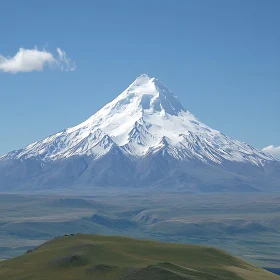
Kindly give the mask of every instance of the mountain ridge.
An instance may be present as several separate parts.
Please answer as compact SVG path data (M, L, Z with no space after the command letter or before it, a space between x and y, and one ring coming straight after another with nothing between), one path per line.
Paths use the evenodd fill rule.
M158 169L152 166L156 160L163 162L157 163L166 167L166 175L159 170L153 172L162 173L160 180L174 172L172 165L180 166L176 173L188 173L192 166L198 166L201 170L207 168L213 171L217 166L224 171L233 173L234 180L242 180L248 170L254 172L248 176L255 177L259 171L258 177L263 177L261 181L268 179L273 174L272 185L278 186L280 177L276 174L280 165L280 161L270 155L256 149L249 145L226 136L220 132L209 127L198 120L195 116L185 109L176 96L160 81L143 74L137 78L131 85L118 96L85 121L73 127L68 128L39 141L33 143L20 150L8 153L0 158L0 179L2 167L14 161L19 162L39 160L42 168L39 173L44 172L44 165L51 165L64 160L67 162L86 157L87 166L95 166L102 162L101 170L106 170L114 176L119 175L111 173L115 169L124 173L111 162L117 161L112 157L117 156L127 163L127 169L130 164L134 171L131 178L127 176L125 185L138 186L143 183L135 181L144 176L136 170L142 170L145 163L154 170ZM91 176L95 176L99 168L95 168ZM150 179L148 185L155 184L154 179ZM149 177L158 177L155 173ZM92 182L92 178L88 178L87 182ZM30 177L27 171L25 178ZM202 178L195 178L199 182ZM123 180L116 185L121 185ZM165 162L169 155L169 161ZM126 174L121 175L123 179ZM255 187L252 183L250 187Z

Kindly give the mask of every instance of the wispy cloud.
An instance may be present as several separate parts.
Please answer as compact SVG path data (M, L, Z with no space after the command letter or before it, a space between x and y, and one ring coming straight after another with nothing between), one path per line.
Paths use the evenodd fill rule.
M72 71L76 70L76 64L67 56L66 52L63 51L59 48L57 48L58 58L57 63L61 71Z
M264 148L263 147L262 151L270 154L280 159L280 146L276 147L272 145L269 146Z
M0 54L0 71L11 73L16 74L14 73L24 72L43 71L46 67L57 68L62 71L72 71L76 69L75 63L68 57L66 53L59 48L57 48L56 52L58 53L54 54L45 50L39 50L35 47L34 49L28 49L20 48L18 52L12 57L6 57Z

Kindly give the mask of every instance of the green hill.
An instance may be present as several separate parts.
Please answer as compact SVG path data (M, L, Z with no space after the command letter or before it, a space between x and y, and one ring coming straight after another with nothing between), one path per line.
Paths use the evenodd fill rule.
M19 257L5 261L0 262L0 280L86 280L92 279L103 280L168 280L207 279L211 280L234 279L250 279L254 280L271 279L280 279L280 277L259 268L253 266L240 259L234 257L221 250L203 246L156 242L139 240L125 237L112 237L97 235L87 235L77 234L57 238L46 243Z

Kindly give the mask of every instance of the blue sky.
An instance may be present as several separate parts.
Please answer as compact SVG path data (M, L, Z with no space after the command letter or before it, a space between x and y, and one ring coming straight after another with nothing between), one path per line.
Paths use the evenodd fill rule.
M280 144L279 114L280 94L280 47L280 0L239 0L225 1L189 0L94 1L24 1L10 0L1 2L0 33L0 55L7 59L16 55L20 48L44 50L53 55L50 67L44 67L43 71L12 73L0 71L0 103L1 137L0 154L19 148L65 128L80 123L118 95L138 76L143 73L157 77L177 95L184 106L203 122L227 135L250 144L260 149L266 146ZM68 57L75 63L74 71L60 71L64 62L57 52L57 48L66 52Z

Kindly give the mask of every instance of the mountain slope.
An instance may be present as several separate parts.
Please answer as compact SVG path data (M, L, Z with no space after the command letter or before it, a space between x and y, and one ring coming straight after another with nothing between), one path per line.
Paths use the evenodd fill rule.
M109 237L98 235L79 235L60 237L46 243L32 251L20 257L6 261L0 262L0 278L12 280L23 279L35 280L54 279L97 279L142 280L146 279L157 280L169 280L206 279L210 280L241 279L255 280L262 279L272 280L280 279L280 277L262 269L253 266L220 250L204 246L153 242L155 241L143 241L125 237Z
M192 190L207 190L206 184L212 190L262 190L264 186L268 190L274 190L278 188L280 180L279 171L279 160L248 145L239 141L232 139L202 123L183 107L177 97L157 79L141 74L126 90L83 123L60 132L40 141L35 142L20 150L12 152L0 157L0 187L10 189L32 186L49 188L69 185L108 186L152 186L173 184Z

